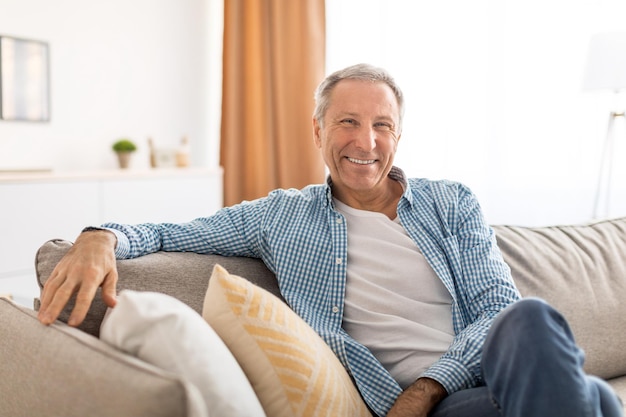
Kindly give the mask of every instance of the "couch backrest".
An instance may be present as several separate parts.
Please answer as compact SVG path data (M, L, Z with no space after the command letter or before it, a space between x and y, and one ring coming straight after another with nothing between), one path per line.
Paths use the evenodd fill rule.
M523 296L535 296L545 299L562 312L569 322L578 342L587 354L586 370L605 379L626 374L626 333L626 217L587 225L543 227L536 228L507 226L493 226L506 263L510 265L515 282ZM163 292L182 300L200 313L208 282L214 265L218 262L231 273L244 277L281 297L275 277L260 260L248 258L228 258L215 255L158 252L141 258L118 261L118 290L128 289ZM41 246L36 258L37 279L41 287L58 262L71 246L70 241L52 240ZM106 308L98 293L85 321L79 328L97 337ZM70 303L59 318L66 322L74 303Z
M626 374L626 333L626 221L626 217L586 225L543 227L534 228L507 226L494 226L499 246L505 260L511 268L513 278L523 296L536 296L544 299L560 310L569 322L578 343L586 352L586 371L607 379Z

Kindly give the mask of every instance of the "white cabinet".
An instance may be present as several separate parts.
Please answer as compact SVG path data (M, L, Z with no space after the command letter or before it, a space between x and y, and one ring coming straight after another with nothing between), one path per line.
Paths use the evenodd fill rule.
M0 293L11 293L17 302L30 306L39 292L35 282L34 261L36 251L45 241L55 238L74 240L84 226L101 224L108 221L124 223L163 222L183 222L211 214L222 207L222 170L188 168L184 169L160 169L141 171L121 171L68 174L43 173L35 174L0 174Z

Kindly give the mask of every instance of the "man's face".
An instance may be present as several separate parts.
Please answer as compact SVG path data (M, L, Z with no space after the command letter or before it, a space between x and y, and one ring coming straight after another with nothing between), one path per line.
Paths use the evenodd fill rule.
M324 160L329 169L336 195L364 195L381 192L385 186L387 176L392 166L400 135L399 128L399 110L396 98L392 91L385 83L356 80L343 80L338 83L331 94L330 104L324 117L323 127L318 120L314 120L314 137L316 145L321 149Z

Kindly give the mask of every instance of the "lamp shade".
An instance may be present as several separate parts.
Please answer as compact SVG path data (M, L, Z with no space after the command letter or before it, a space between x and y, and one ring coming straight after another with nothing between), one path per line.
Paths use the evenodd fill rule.
M626 32L614 32L597 34L592 37L590 42L586 69L583 86L584 90L605 89L616 91L626 88Z

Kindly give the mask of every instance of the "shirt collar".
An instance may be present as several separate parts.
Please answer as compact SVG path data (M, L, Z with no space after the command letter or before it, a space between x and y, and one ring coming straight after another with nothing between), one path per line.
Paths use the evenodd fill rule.
M388 177L399 182L404 190L403 197L408 199L410 203L412 201L411 197L410 188L406 175L403 170L393 165L388 175ZM332 193L332 187L333 183L330 175L328 175L326 179L326 190L327 206L334 207Z

